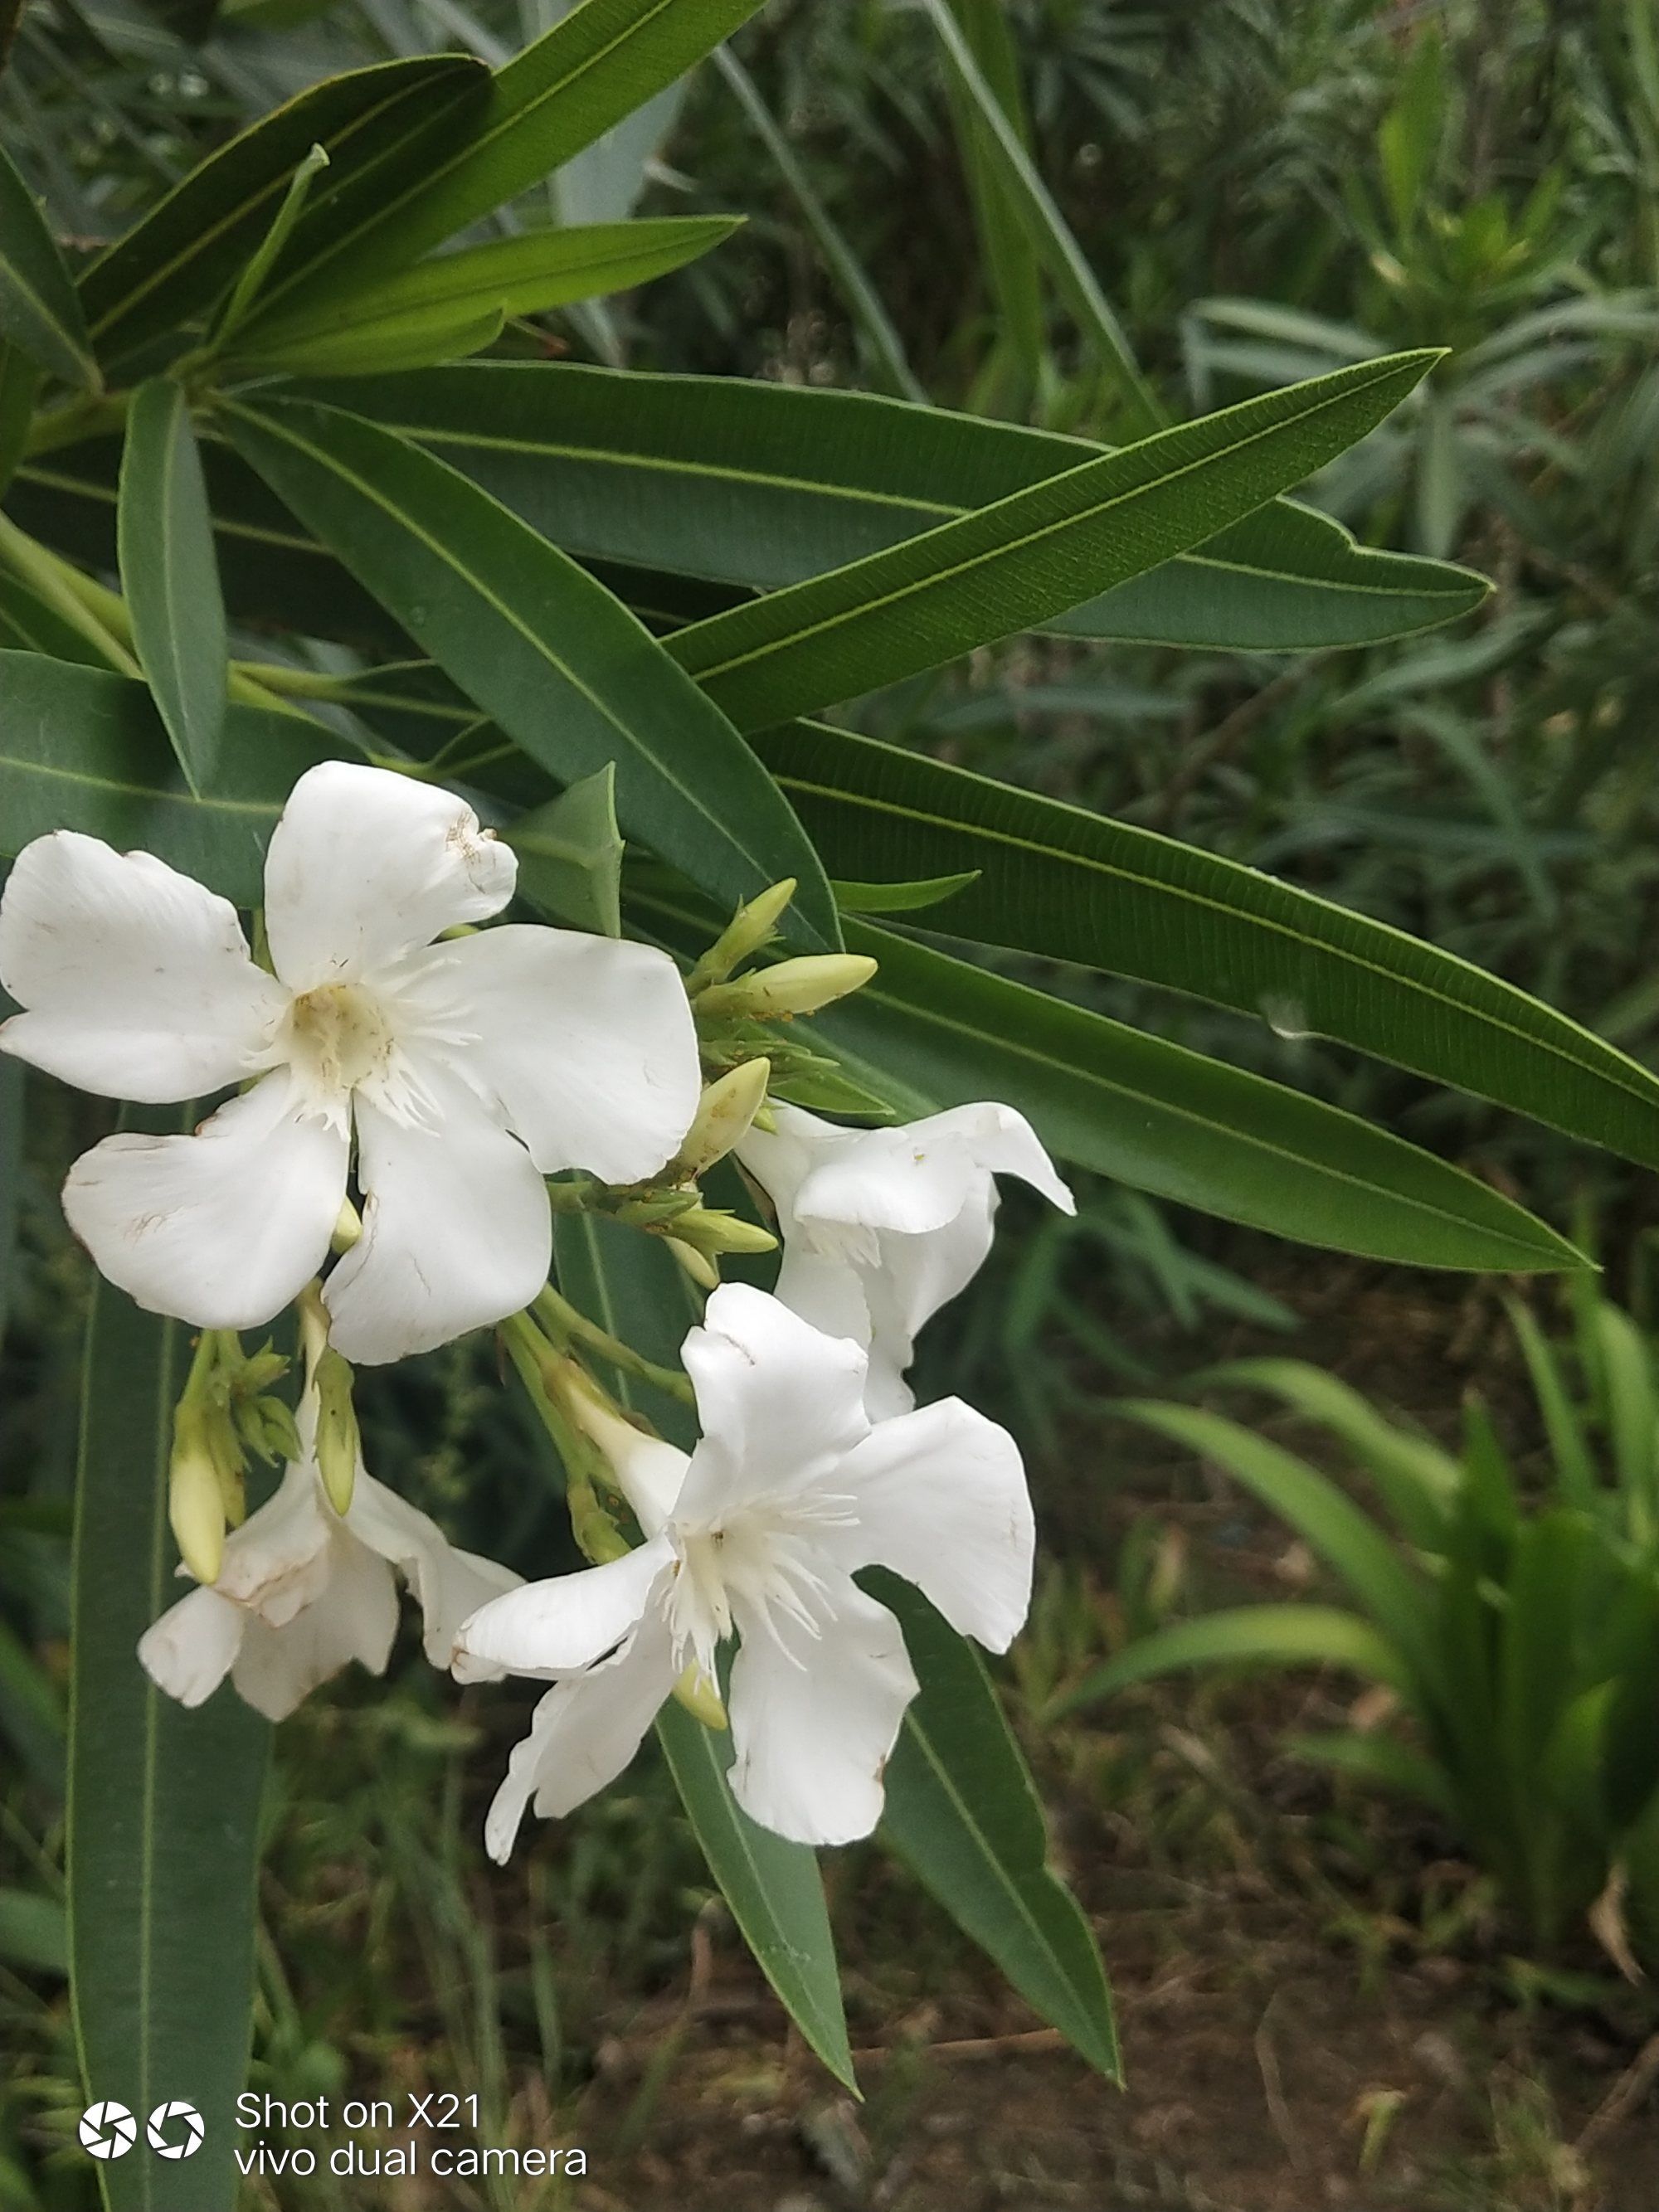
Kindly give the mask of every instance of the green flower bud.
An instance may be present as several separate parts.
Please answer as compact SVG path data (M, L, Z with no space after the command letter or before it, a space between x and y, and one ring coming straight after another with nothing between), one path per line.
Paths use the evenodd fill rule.
M765 1098L769 1071L769 1062L761 1057L739 1063L705 1088L696 1114L675 1162L666 1172L668 1180L683 1182L695 1181L732 1150L750 1129Z
M184 1563L198 1583L213 1584L222 1570L227 1520L222 1471L210 1437L204 1407L198 1399L185 1398L176 1409L169 1471L169 1521Z
M877 971L877 962L865 955L834 954L796 957L704 991L696 1003L699 1024L747 1018L772 1020L812 1013L866 985Z
M798 886L796 878L785 878L740 908L721 936L695 965L687 979L688 994L695 997L711 984L721 982L737 968L769 944Z
M344 1516L350 1504L361 1451L361 1437L353 1401L353 1370L343 1357L330 1346L319 1358L313 1378L318 1401L315 1457L326 1495L337 1513Z

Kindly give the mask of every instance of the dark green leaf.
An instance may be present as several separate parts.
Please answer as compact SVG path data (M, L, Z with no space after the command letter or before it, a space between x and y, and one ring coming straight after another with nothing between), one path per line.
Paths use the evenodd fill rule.
M68 1937L64 1907L58 1899L44 1893L14 1888L0 1888L0 1961L12 1966L56 1976L68 1973Z
M1205 542L1356 443L1415 386L1437 356L1422 350L1348 368L1152 436L856 562L673 634L667 648L741 728L761 728L932 667L1056 615Z
M0 335L42 367L70 385L95 390L99 381L81 305L66 266L33 196L3 149L0 145Z
M121 850L144 848L243 907L259 902L264 844L295 781L314 763L347 750L324 731L280 714L234 705L228 712L215 789L201 801L191 797L145 686L113 674L30 653L0 650L0 691L8 709L0 721L0 854L14 855L33 837L67 827L101 838Z
M499 305L483 309L465 302L435 305L325 332L287 337L277 330L266 340L258 331L251 334L245 349L240 342L235 350L251 369L295 375L363 376L397 373L457 360L487 349L500 337L506 319Z
M289 252L299 258L314 249L331 226L398 188L430 163L438 137L453 145L486 97L489 77L478 64L461 55L442 55L395 61L327 79L259 120L191 171L127 234L105 252L81 278L82 298L101 358L113 361L206 313L256 248L284 199L291 177L316 143L331 158Z
M850 1071L909 1112L925 1112L990 1097L1024 1111L1054 1152L1133 1187L1288 1237L1409 1264L1510 1272L1585 1265L1573 1246L1486 1185L1358 1117L868 925L848 921L848 948L879 959L875 981L817 1020L831 1048L852 1059Z
M35 401L42 375L40 366L18 347L0 338L0 496L5 493L27 441Z
M834 878L832 884L839 907L844 913L874 914L921 911L947 901L975 882L977 872L972 870L931 878L894 882L866 882Z
M397 434L329 407L277 403L234 408L230 424L240 447L306 525L337 552L500 727L562 783L616 764L617 809L623 832L658 853L720 901L732 905L787 875L802 885L790 912L800 942L834 945L839 929L826 878L793 814L752 753L633 616L592 578L460 475Z
M9 1054L0 1058L0 1346L3 1346L19 1280L18 1218L21 1176L24 1123L24 1072L22 1063ZM10 1002L0 993L0 1017L13 1010ZM0 863L0 890L3 889L4 866Z
M397 187L356 207L313 254L273 283L266 298L295 308L349 295L358 285L375 282L514 199L686 71L757 9L754 0L585 0L493 76L488 102L471 129L456 131L422 172L400 175Z
M1652 1166L1659 1166L1659 1077L1552 1008L1455 955L1251 869L1151 832L819 724L767 732L756 747L793 802L831 872L920 877L974 868L978 879L953 901L946 920L953 933L1170 986L1265 1018L1279 1028L1323 1036L1504 1105Z
M184 392L169 379L155 379L138 388L129 407L118 513L119 568L137 655L187 781L198 796L213 781L227 705L228 639L203 471Z
M258 1809L271 1730L225 1686L198 1711L186 1711L152 1686L135 1656L138 1638L180 1592L167 1512L172 1413L190 1355L183 1327L138 1310L121 1293L99 1284L90 1318L75 1543L72 1719L68 1850L73 2002L88 2101L118 2100L143 2121L157 2105L182 2097L203 2114L206 2138L193 2158L171 2164L140 2150L106 2165L101 2176L108 2212L228 2212L236 2196L234 2100L245 2086L251 2036Z
M410 374L343 400L429 444L568 551L772 590L844 565L1098 458L1109 449L1086 441L877 398L738 379L657 375L566 365L495 363ZM1479 604L1487 586L1467 569L1362 549L1337 523L1310 508L1279 499L1198 548L1044 624L1071 634L1274 651L1358 643L1446 621Z
M1091 2064L1113 2081L1121 2078L1109 1988L1091 1928L1071 1892L1048 1864L1048 1841L1035 1786L977 1655L912 1587L887 1574L872 1574L870 1588L898 1617L921 1686L887 1768L882 1837L969 1936L981 1945L1042 2018L1060 2030Z
M295 351L308 341L344 336L360 326L441 309L476 318L492 311L510 318L538 313L559 306L623 290L679 267L714 246L738 228L740 218L715 216L626 222L530 232L439 256L301 313L257 315L237 334L234 352L263 361Z

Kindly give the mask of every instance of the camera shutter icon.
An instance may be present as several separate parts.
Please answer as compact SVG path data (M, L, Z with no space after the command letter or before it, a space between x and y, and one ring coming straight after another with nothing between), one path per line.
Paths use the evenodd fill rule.
M152 2149L162 2158L174 2161L191 2156L199 2148L204 2136L204 2124L199 2112L187 2102L175 2100L158 2105L150 2113L147 2124L147 2139Z
M118 2101L100 2101L85 2109L76 2129L81 2145L94 2160L107 2160L121 2157L135 2145L137 2123L131 2112Z

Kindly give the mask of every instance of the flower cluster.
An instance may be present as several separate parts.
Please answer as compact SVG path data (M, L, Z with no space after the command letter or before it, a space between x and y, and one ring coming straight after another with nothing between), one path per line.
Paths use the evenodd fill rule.
M915 1585L958 1632L1002 1651L1025 1620L1032 1574L1032 1509L1013 1440L958 1399L917 1408L907 1378L919 1330L975 1273L991 1244L999 1175L1018 1176L1068 1212L1073 1201L1029 1125L1006 1106L967 1104L904 1127L841 1127L769 1093L807 1060L775 1026L866 981L872 964L831 955L732 972L763 948L792 886L754 902L687 975L652 946L497 919L514 896L516 860L461 799L410 775L331 763L300 780L270 839L255 945L229 903L156 859L68 832L40 838L17 859L0 904L0 978L22 1010L0 1030L0 1048L84 1089L150 1106L231 1093L191 1134L116 1133L76 1163L63 1193L66 1218L104 1275L143 1305L202 1332L175 1425L172 1514L191 1590L145 1634L138 1656L164 1691L193 1706L224 1682L275 1719L350 1661L383 1671L398 1622L398 1577L419 1602L428 1659L471 1681L516 1673L549 1684L489 1812L488 1848L504 1859L526 1810L562 1814L620 1774L670 1695L732 1735L732 1791L756 1821L809 1844L867 1835L881 1814L883 1770L917 1685L898 1619L855 1578L878 1566ZM572 1527L592 1566L536 1582L464 1550L362 1466L349 1365L393 1360L495 1326L565 1460ZM580 1315L550 1281L552 1212L589 1207L660 1238L708 1294L675 1370L658 1370ZM592 1353L693 1405L698 1440L683 1452L619 1406L594 1376ZM295 1305L304 1372L293 1417L270 1393L283 1361L239 1342ZM699 1177L731 1153L775 1229L702 1203ZM245 1512L245 1441L262 1457L275 1436L288 1461L272 1495ZM772 1291L720 1280L720 1257L781 1246Z

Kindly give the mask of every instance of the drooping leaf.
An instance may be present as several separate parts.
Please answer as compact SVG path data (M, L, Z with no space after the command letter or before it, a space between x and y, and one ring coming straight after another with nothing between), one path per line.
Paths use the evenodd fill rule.
M831 1048L849 1060L849 1071L911 1115L992 1097L1017 1106L1060 1157L1155 1194L1300 1240L1409 1264L1510 1272L1583 1266L1583 1255L1544 1224L1478 1180L1355 1115L850 918L847 945L880 963L875 981L816 1020Z
M1356 443L1417 385L1437 356L1418 351L1348 368L1158 434L860 561L674 633L666 648L741 728L758 728L865 693L1042 622L1205 542Z
M711 249L738 228L741 218L717 216L636 221L534 231L433 258L302 313L256 316L238 333L235 351L251 359L266 361L298 352L309 341L342 337L365 325L445 309L457 317L525 316L634 287L679 267Z
M312 764L349 750L324 731L280 714L235 704L228 710L214 789L199 801L191 796L146 686L109 672L26 653L0 650L0 695L7 704L0 722L0 854L14 855L33 838L65 827L99 837L122 850L143 848L244 907L260 901L264 847L295 781Z
M1553 1008L1451 953L1243 866L1144 830L820 724L794 724L759 736L756 748L791 799L831 872L923 878L956 869L978 871L943 917L953 933L1178 988L1303 1033L1312 1032L1492 1100L1650 1165L1659 1165L1659 1077Z
M276 216L295 172L317 143L330 157L289 252L301 260L332 227L429 166L440 136L453 147L487 96L488 73L471 58L451 54L398 60L327 79L261 118L198 166L89 267L81 279L82 301L101 359L114 362L205 313L232 282Z
M0 145L0 336L41 367L72 386L95 390L99 380L82 307L66 265L30 189Z
M726 1779L731 1745L671 1700L659 1717L658 1735L709 1869L761 1968L811 2047L840 2081L855 2087L833 1939L814 1851L760 1828L737 1806ZM660 1365L676 1364L684 1334L697 1316L697 1302L665 1249L653 1239L589 1214L559 1217L556 1225L556 1261L561 1290L591 1318ZM668 1438L686 1449L696 1439L690 1416L684 1406L648 1395L647 1411ZM629 1377L611 1377L623 1403L637 1403L641 1394Z
M618 815L624 833L657 852L718 900L732 905L787 875L802 886L790 913L801 942L831 945L839 940L833 899L819 863L787 805L748 747L630 613L588 574L464 477L398 434L330 407L276 402L228 410L237 445L301 519L338 554L498 726L562 783L615 763Z
M129 406L118 515L120 573L138 658L190 787L198 796L213 781L227 704L228 638L204 475L184 391L170 379L155 379L138 388Z
M981 1946L1042 2019L1059 2028L1092 2065L1112 2080L1120 2079L1119 2054L1109 1988L1093 1933L1074 1896L1048 1864L1048 1842L1035 1786L977 1655L910 1585L884 1572L868 1577L872 1591L898 1616L920 1686L886 1771L882 1838L971 1938Z
M848 563L1103 456L1109 449L1087 441L884 398L739 379L660 375L568 365L490 363L397 378L343 400L431 446L568 551L773 590ZM1183 555L1042 624L1064 633L1182 645L1281 650L1358 643L1446 621L1479 605L1488 586L1468 569L1361 548L1330 518L1282 498Z
M97 1285L89 1327L75 1540L72 1717L68 1841L71 1987L88 2101L118 2100L144 2122L156 2106L183 2098L202 2113L206 2136L194 2156L169 2163L146 2151L108 2162L100 2174L109 2212L229 2212L236 2191L234 2100L245 2087L251 2037L258 1810L271 1730L227 1685L198 1710L188 1712L151 1686L135 1654L139 1636L180 1592L167 1514L172 1412L190 1357L182 1326L140 1311L116 1290Z
M397 186L353 209L314 253L295 261L266 294L270 306L296 312L386 276L514 199L683 74L757 9L756 0L585 0L495 75L481 113L418 172L399 177Z

